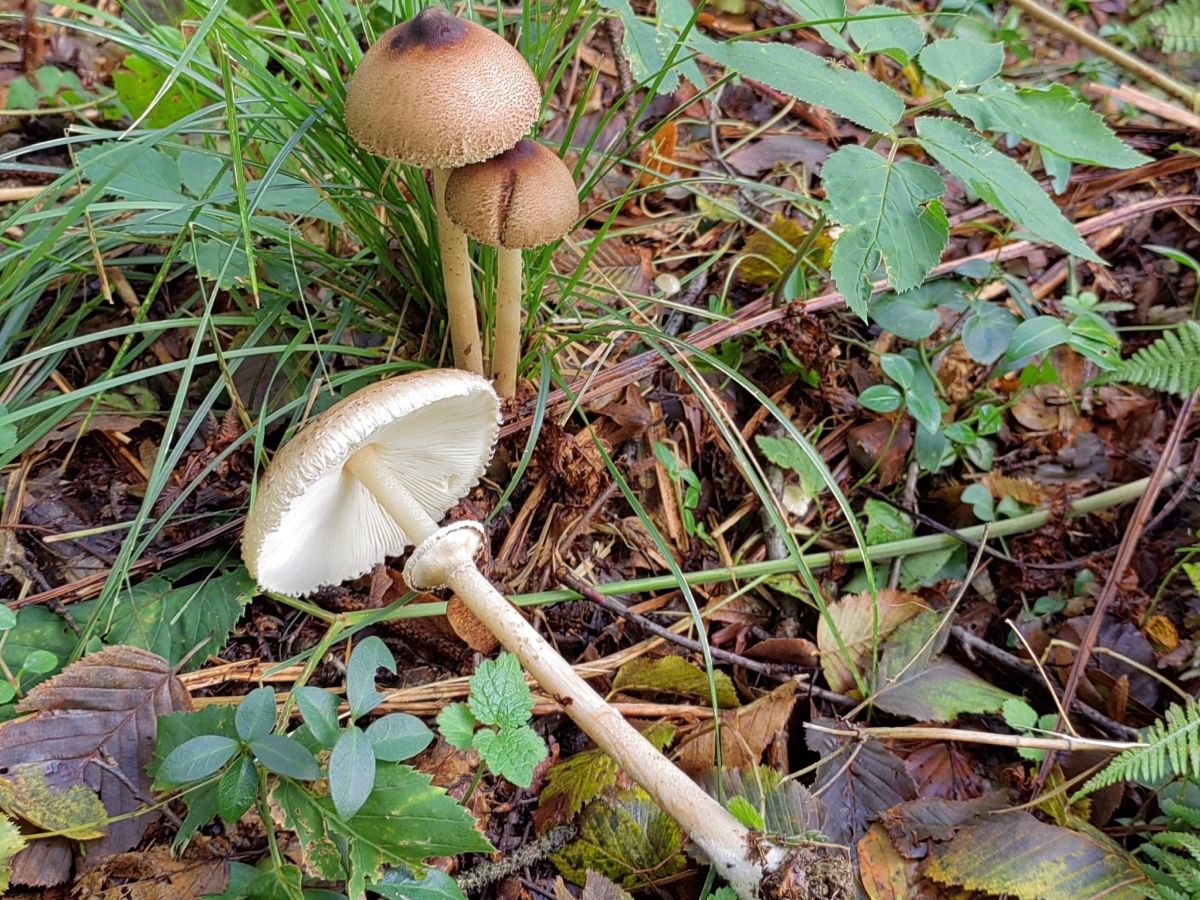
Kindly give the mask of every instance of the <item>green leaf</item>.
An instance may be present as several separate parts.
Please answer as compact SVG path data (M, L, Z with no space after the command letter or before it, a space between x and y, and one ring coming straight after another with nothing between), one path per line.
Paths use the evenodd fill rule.
M1129 168L1148 163L1150 159L1125 144L1106 125L1103 119L1084 104L1065 85L1057 84L1044 89L1018 89L1005 82L993 81L982 85L976 94L947 93L946 97L956 112L972 121L979 131L1016 134L1070 161L1121 169Z
M775 42L728 41L714 42L693 31L688 40L692 47L715 62L746 78L752 79L805 102L821 106L871 131L889 133L904 114L904 102L894 90L870 77L841 67L834 67L820 57L794 46Z
M816 497L827 488L819 463L793 438L777 438L761 435L756 437L757 445L764 455L772 464L795 473L799 478L801 488L808 497Z
M918 286L932 267L937 264L948 239L948 221L938 199L946 189L942 178L931 168L907 159L892 161L863 147L846 146L831 155L820 171L830 206L829 216L845 228L834 246L831 269L836 283L852 309L865 319L874 275L881 262L885 266L889 284L900 293Z
M784 0L785 5L794 11L802 23L818 22L832 23L847 19L844 0ZM833 48L849 53L852 49L840 34L840 26L836 27L832 24L819 24L814 26L821 38Z
M1071 337L1070 330L1062 321L1053 316L1038 316L1021 322L1014 331L1005 358L1005 364L1013 367L1047 351L1068 342Z
M276 706L274 689L267 685L253 690L240 701L235 714L235 725L239 738L244 741L250 741L271 733L275 726Z
M881 354L880 359L880 367L886 375L906 390L912 387L915 375L912 363L903 356L896 354Z
M470 693L468 703L475 718L483 724L505 727L518 727L527 723L532 713L533 703L532 693L525 683L524 675L517 657L510 653L504 652L495 660L484 661L470 680Z
M589 805L580 818L578 836L550 858L565 877L576 883L584 883L589 870L597 871L622 887L629 889L677 874L684 869L687 863L682 852L683 834L679 826L668 816L640 789L619 793L611 802L598 801Z
M131 55L126 57L120 68L113 72L113 85L120 99L132 118L136 119L147 110L167 78L167 74L145 57ZM179 79L160 99L143 121L145 126L152 129L165 128L202 107L202 101L190 91L184 88L185 79Z
M377 759L388 762L396 762L408 759L416 755L426 748L433 739L433 734L423 722L414 716L402 713L396 713L384 716L374 721L367 727L365 732Z
M914 535L911 518L904 512L885 502L873 499L864 501L863 510L866 516L866 524L864 530L865 542L870 546L909 539Z
M365 733L357 726L352 725L343 732L334 747L329 760L328 777L331 798L339 816L348 820L361 808L370 794L374 784L376 771L375 754Z
M453 878L440 869L431 868L426 871L424 878L418 881L408 872L399 868L386 872L385 881L367 885L367 890L390 900L467 900Z
M658 29L638 17L628 0L600 0L600 6L616 13L625 31L623 47L628 59L631 73L636 82L643 84L649 82L666 65L666 57L660 48ZM678 85L678 73L665 79L658 93L672 93Z
M184 671L198 669L210 654L215 654L221 649L255 590L254 582L243 567L176 587L177 583L212 565L207 557L198 557L167 569L144 580L119 596L102 618L102 638L107 645L127 644L151 651L175 665L188 658ZM88 601L77 606L75 615L83 619L91 615L99 601Z
M999 359L1011 344L1018 322L1011 312L999 305L981 301L971 304L970 311L964 319L961 334L964 347L973 360L985 365L989 365Z
M460 750L466 750L472 747L474 733L478 723L466 703L454 703L445 707L435 719L441 734L451 745Z
M347 667L346 686L351 716L355 719L368 712L380 703L384 696L375 690L375 679L378 668L382 668L393 674L397 671L394 657L380 638L371 636L359 642L353 650Z
M23 607L17 613L17 626L8 632L2 650L2 658L11 673L21 670L30 654L40 651L51 652L61 661L71 657L78 639L75 633L62 618L42 605ZM25 689L32 687L33 681L27 680L22 683Z
M181 177L175 159L149 145L112 141L90 145L77 151L76 158L84 179L95 185L105 185L106 192L128 201L144 201L173 207L187 205L190 201L181 192Z
M223 821L230 825L236 823L249 809L257 796L259 785L258 771L251 760L245 756L241 756L235 764L229 767L218 783L217 790L217 811Z
M958 180L994 208L1041 240L1054 244L1081 258L1103 264L1102 260L1092 251L1028 172L961 124L952 120L921 117L915 122L922 146Z
M702 668L679 656L673 654L655 658L640 657L622 665L613 680L613 690L637 693L665 694L708 703L712 695L708 673ZM715 671L713 675L716 689L717 703L722 708L733 708L741 705L733 682L725 672Z
M748 828L760 831L765 830L765 822L759 810L744 797L740 796L735 796L728 799L725 804L726 808L744 825Z
M192 738L203 735L220 735L236 741L236 730L234 724L234 709L223 705L212 705L195 712L181 712L159 717L157 725L157 736L154 757L146 768L150 775L157 778L157 774L165 758L177 748Z
M5 815L0 814L0 893L7 891L10 885L12 874L12 858L25 847L26 841L19 828L14 822Z
M548 750L544 740L528 725L516 727L505 727L498 730L483 729L475 733L473 742L476 750L493 773L520 787L528 787L532 782L534 768L548 756Z
M337 696L326 690L312 686L304 686L294 692L303 719L313 737L321 747L328 749L336 743L339 733L338 709L339 703Z
M903 398L900 392L892 386L880 384L869 387L860 394L858 401L860 405L869 410L882 413L887 413L899 409L903 402Z
M899 10L873 5L860 9L847 25L851 37L862 53L875 53L899 51L893 55L903 65L924 46L925 36L918 24L912 17Z
M302 780L317 780L321 774L320 769L311 752L292 738L280 735L266 735L249 743L250 749L259 763L269 770L284 777Z
M431 786L429 777L403 764L378 767L374 790L355 816L347 820L338 815L329 796L315 796L300 785L289 781L280 781L272 796L284 815L284 824L296 832L306 865L315 859L326 861L323 867L327 872L339 845L347 846L349 869L345 893L352 897L362 896L367 880L377 880L384 865L422 866L431 857L456 855L469 852L491 853L495 848L475 829L473 817L442 790Z
M1002 43L989 43L963 38L947 38L932 42L919 54L919 61L923 69L933 77L953 88L974 86L986 81L999 73L1003 64L1004 52Z
M189 740L173 750L164 760L158 770L158 780L167 784L183 784L202 779L221 769L238 751L238 742L220 735L200 735Z

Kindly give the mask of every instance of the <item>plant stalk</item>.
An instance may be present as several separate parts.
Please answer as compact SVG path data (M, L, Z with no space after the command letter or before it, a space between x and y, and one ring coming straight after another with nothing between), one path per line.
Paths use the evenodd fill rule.
M495 327L492 346L491 370L495 388L503 399L510 399L515 395L517 372L520 358L521 338L521 314L523 302L523 259L521 250L501 247L497 249L498 262L495 317Z
M439 167L432 170L437 216L438 236L450 334L456 368L483 376L481 338L471 276L467 236L452 222L445 209L444 196L449 170Z

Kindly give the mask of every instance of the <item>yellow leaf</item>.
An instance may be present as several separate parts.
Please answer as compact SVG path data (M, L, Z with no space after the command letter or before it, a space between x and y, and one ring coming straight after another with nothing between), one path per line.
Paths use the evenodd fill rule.
M618 670L613 682L614 690L636 693L664 694L691 699L706 703L710 702L710 684L706 671L679 656L669 655L664 657L649 659L640 658L627 663ZM739 699L731 679L724 672L716 671L714 675L718 705L722 708L732 708L739 705Z
M816 634L823 672L831 690L844 694L856 685L852 667L861 668L870 655L877 640L880 644L896 627L929 607L916 595L895 589L884 589L877 592L878 604L876 608L870 592L847 596L829 606L829 617L845 648L844 653L825 616L819 620Z
M64 786L51 785L47 779L45 769L36 765L18 767L10 778L0 778L0 808L46 831L56 832L74 840L89 840L103 837L107 829L107 812L96 793L80 782Z
M747 238L743 251L746 257L738 267L739 276L744 283L766 287L775 284L792 263L795 253L807 238L809 232L794 220L776 215L767 230L756 231ZM814 242L815 262L822 267L828 267L833 241L825 234L820 234ZM781 244L780 240L785 241L788 246Z

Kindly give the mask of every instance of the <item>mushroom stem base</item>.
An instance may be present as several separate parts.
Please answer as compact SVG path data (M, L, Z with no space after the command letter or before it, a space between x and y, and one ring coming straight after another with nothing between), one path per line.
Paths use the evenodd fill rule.
M495 325L492 352L492 372L495 388L502 398L511 399L515 393L521 343L521 314L523 303L523 259L521 250L501 247L498 251L498 262Z
M481 339L471 274L467 236L450 218L446 211L444 196L449 170L442 168L432 168L437 217L438 237L447 307L447 315L456 368L483 375Z
M383 463L372 445L367 444L355 452L345 464L345 469L360 481L403 532L409 542L419 545L438 530L437 524L406 488L400 479Z
M472 557L445 562L442 569L447 584L508 650L517 656L525 669L595 743L613 757L624 772L645 789L655 802L678 822L742 899L756 898L764 877L784 859L785 851L745 828L722 806L668 760L590 687L478 570Z

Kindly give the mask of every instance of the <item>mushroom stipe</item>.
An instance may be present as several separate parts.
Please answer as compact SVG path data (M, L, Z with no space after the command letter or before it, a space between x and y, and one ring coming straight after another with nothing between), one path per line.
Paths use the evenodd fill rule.
M397 377L361 390L317 417L280 451L267 472L246 523L243 553L249 572L264 589L303 595L365 573L371 566L415 543L403 573L409 585L419 590L448 586L577 724L680 825L742 899L841 896L854 885L844 856L816 845L781 846L748 829L659 752L595 692L478 570L475 560L483 544L484 530L477 522L461 521L439 528L438 519L474 486L491 456L499 424L499 399L486 379L456 370L433 370ZM368 548L342 558L330 553L330 535L342 530Z

